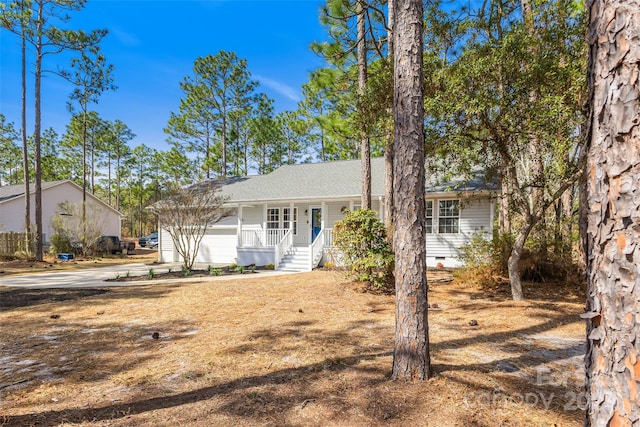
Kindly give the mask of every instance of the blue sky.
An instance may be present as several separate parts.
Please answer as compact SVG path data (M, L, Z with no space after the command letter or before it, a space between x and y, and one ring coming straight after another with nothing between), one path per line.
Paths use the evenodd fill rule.
M318 20L319 7L324 2L313 0L229 0L225 1L89 0L83 10L73 14L67 27L85 29L108 28L109 34L100 45L108 61L115 66L114 81L119 89L102 95L98 104L91 107L103 118L110 120L121 119L138 136L131 142L132 146L143 144L162 150L168 148L163 130L172 111L176 112L182 95L178 83L191 72L194 60L200 56L212 55L221 50L233 51L241 58L247 59L249 72L261 83L259 90L274 98L276 111L295 109L301 97L301 85L307 81L309 72L324 65L324 61L309 50L310 43L325 38L325 33ZM20 123L20 48L17 36L2 30L0 34L0 112L19 129ZM61 135L70 118L66 103L73 87L56 76L48 75L43 79L43 130L51 126ZM67 66L70 55L48 55L43 66L51 70ZM33 133L33 84L31 80L28 85L28 134Z

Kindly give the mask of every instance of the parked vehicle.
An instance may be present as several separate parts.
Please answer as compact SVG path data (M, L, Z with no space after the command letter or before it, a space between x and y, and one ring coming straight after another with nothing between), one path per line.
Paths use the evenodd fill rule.
M157 247L158 236L158 232L154 232L148 235L149 236L140 237L138 241L138 245L141 247L146 247L148 244L150 240L155 240Z
M151 237L147 242L148 247L151 249L157 249L158 245L158 238L157 236L155 237Z
M126 253L132 252L135 248L135 242L131 242L121 241L118 236L101 236L98 240L96 246L96 252L99 253L117 254Z

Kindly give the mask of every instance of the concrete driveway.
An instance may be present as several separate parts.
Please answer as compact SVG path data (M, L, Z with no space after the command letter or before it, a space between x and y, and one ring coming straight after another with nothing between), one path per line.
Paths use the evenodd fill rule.
M181 263L169 263L157 265L150 265L141 263L119 265L66 271L36 273L5 277L0 279L0 286L14 287L34 289L57 288L79 288L145 285L173 281L192 281L242 279L288 274L292 272L266 271L260 271L259 276L251 274L214 277L208 279L200 277L177 279L159 279L140 281L105 282L105 280L129 275L134 276L142 276L148 274L149 269L153 269L156 274L171 271L181 271ZM194 266L195 269L201 266Z
M139 284L142 282L105 282L105 280L115 278L118 276L122 277L128 275L137 276L146 275L151 267L156 273L167 272L170 268L174 271L180 271L180 264L169 264L155 265L151 266L143 263L135 263L101 267L65 271L36 273L5 277L0 280L0 285L4 286L30 288L75 288L103 286L127 286Z

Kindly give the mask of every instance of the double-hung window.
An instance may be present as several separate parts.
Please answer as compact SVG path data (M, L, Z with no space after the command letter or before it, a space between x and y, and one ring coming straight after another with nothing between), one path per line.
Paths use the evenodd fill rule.
M293 234L297 236L297 225L298 217L297 219L298 209L293 207L293 215L291 215L291 208L283 208L283 212L282 216L283 220L283 228L290 229L292 226L293 230Z
M425 214L426 218L425 222L426 232L428 234L432 234L433 232L433 218L434 214L433 209L433 200L427 200L425 203Z
M459 208L459 200L440 200L438 206L438 233L448 234L459 233L459 221L460 217Z
M267 211L267 222L266 220L267 229L276 229L280 228L280 212L279 208L268 208Z

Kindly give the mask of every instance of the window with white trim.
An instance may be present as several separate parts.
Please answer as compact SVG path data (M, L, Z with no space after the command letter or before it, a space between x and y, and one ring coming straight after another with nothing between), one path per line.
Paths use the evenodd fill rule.
M283 212L282 216L283 222L283 228L288 229L292 226L294 235L297 235L298 209L299 208L293 208L293 219L290 214L291 210L290 208L283 208Z
M267 211L267 219L266 226L267 224L267 229L276 229L280 228L280 209L278 208L268 208Z
M434 216L433 207L433 200L427 200L425 203L425 221L426 233L428 234L432 234L433 232L433 214Z
M438 233L449 234L459 233L459 220L460 216L459 211L459 200L439 200L438 217Z

